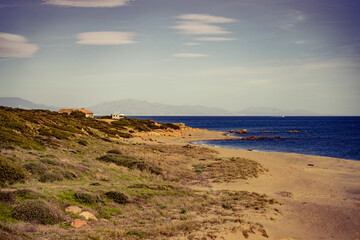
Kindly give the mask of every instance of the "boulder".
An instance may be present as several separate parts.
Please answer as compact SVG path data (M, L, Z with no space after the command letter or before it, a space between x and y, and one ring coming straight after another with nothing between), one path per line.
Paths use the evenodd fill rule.
M239 134L246 134L247 132L247 130L245 129L240 129L242 130L237 130L236 133Z
M235 130L230 130L229 133L233 133L234 131Z
M71 224L72 227L76 228L80 228L88 224L87 223L87 222L83 220L79 219L75 219Z
M83 210L79 207L75 206L70 206L65 209L66 212L70 212L76 214L80 214L82 211Z
M97 221L98 220L95 216L95 215L87 211L85 211L81 213L80 216L82 216L87 220L93 220Z

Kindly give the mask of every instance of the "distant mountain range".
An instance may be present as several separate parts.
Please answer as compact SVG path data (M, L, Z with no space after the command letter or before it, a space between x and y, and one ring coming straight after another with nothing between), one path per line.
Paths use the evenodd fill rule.
M57 107L40 104L36 104L32 102L21 98L15 97L0 97L0 106L5 106L14 108L31 109L45 109L55 111L59 110L59 108Z
M142 101L131 99L125 99L123 100L108 102L88 107L87 109L96 113L103 114L120 113L124 113L127 115L142 115L146 116L153 115L166 115L189 116L193 115L208 116L229 116L233 115L233 113L224 109L218 108L209 107L201 106L193 106L185 105L181 106L164 104L158 103L151 103L146 101Z
M320 114L305 110L284 110L276 108L260 107L255 107L247 108L237 112L233 112L220 108L209 107L197 105L196 106L190 105L181 105L183 106L147 102L149 101L142 101L130 99L121 100L108 102L86 107L85 108L95 113L95 115L106 115L114 113L122 113L129 116L164 116L168 115L177 116L319 116ZM49 106L41 104L36 104L30 101L21 98L13 97L0 97L0 106L6 106L14 108L33 109L46 109L56 111L60 109L60 107Z

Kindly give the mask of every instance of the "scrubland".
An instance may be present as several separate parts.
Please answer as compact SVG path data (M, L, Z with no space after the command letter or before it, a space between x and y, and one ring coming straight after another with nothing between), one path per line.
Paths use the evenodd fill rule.
M237 156L225 156L214 149L183 143L168 143L145 141L139 136L143 134L157 133L165 136L181 132L184 127L176 124L160 124L149 121L127 118L116 121L89 119L78 113L69 115L40 110L26 110L6 108L1 107L0 112L0 239L183 239L216 239L218 232L225 229L236 232L244 239L253 236L268 238L266 230L261 222L252 222L244 216L251 214L268 220L280 214L278 201L260 192L249 191L238 189L233 190L213 189L212 184L224 184L256 178L261 175L268 174L268 169L257 162L250 159Z

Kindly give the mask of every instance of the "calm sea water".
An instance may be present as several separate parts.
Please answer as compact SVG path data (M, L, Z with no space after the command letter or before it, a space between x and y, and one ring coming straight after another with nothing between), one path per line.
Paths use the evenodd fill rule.
M196 142L199 144L229 148L254 150L258 151L277 152L287 152L311 155L324 156L356 160L360 160L360 117L200 117L146 116L137 117L135 118L146 119L150 119L159 122L168 122L177 123L181 122L191 127L227 132L230 130L248 129L248 133L240 135L243 137L251 136L264 137L273 137L277 136L281 139L269 139L257 141L235 140L226 140L204 141ZM295 130L299 133L291 133L284 131ZM261 133L261 131L274 131L274 133ZM236 134L231 134L234 136L241 136Z

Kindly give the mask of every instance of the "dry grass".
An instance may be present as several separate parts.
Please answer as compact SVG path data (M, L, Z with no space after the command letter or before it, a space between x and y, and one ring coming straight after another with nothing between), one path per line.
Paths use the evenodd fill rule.
M206 177L210 179L214 182L228 182L239 179L257 178L259 174L260 174L268 170L255 161L249 159L241 158L232 158L228 159L218 159L217 161L208 163L207 165L203 165L204 167L203 172Z
M257 176L266 170L259 164L251 160L239 158L221 159L217 152L204 147L185 145L141 144L122 139L113 139L109 142L79 134L72 139L57 140L58 148L47 148L43 151L29 150L18 148L1 150L0 155L9 159L15 159L20 166L27 166L25 183L16 183L4 191L15 191L19 189L29 189L36 193L36 197L49 204L52 208L61 210L64 221L54 225L42 225L22 221L5 223L16 232L14 239L21 239L22 233L35 239L149 239L171 238L181 236L189 238L200 236L212 236L220 226L230 225L250 235L252 224L242 220L245 213L265 214L273 209L277 201L256 193L226 191L194 191L192 186L208 186L213 182L225 182ZM70 226L71 221L81 216L75 214L65 213L64 209L70 205L75 205L95 214L99 221L92 221L85 227L76 230ZM107 162L97 160L100 156L114 155L136 160L148 166L161 169L161 174L155 174L150 169L133 167L113 161ZM25 197L15 197L7 205L7 210L29 200ZM60 173L63 177L53 182L41 181L41 176L47 176ZM252 232L261 234L261 228L253 224ZM86 144L79 144L79 140L86 141ZM10 234L0 232L0 236ZM123 195L126 201L119 200ZM64 176L71 173L73 177Z

